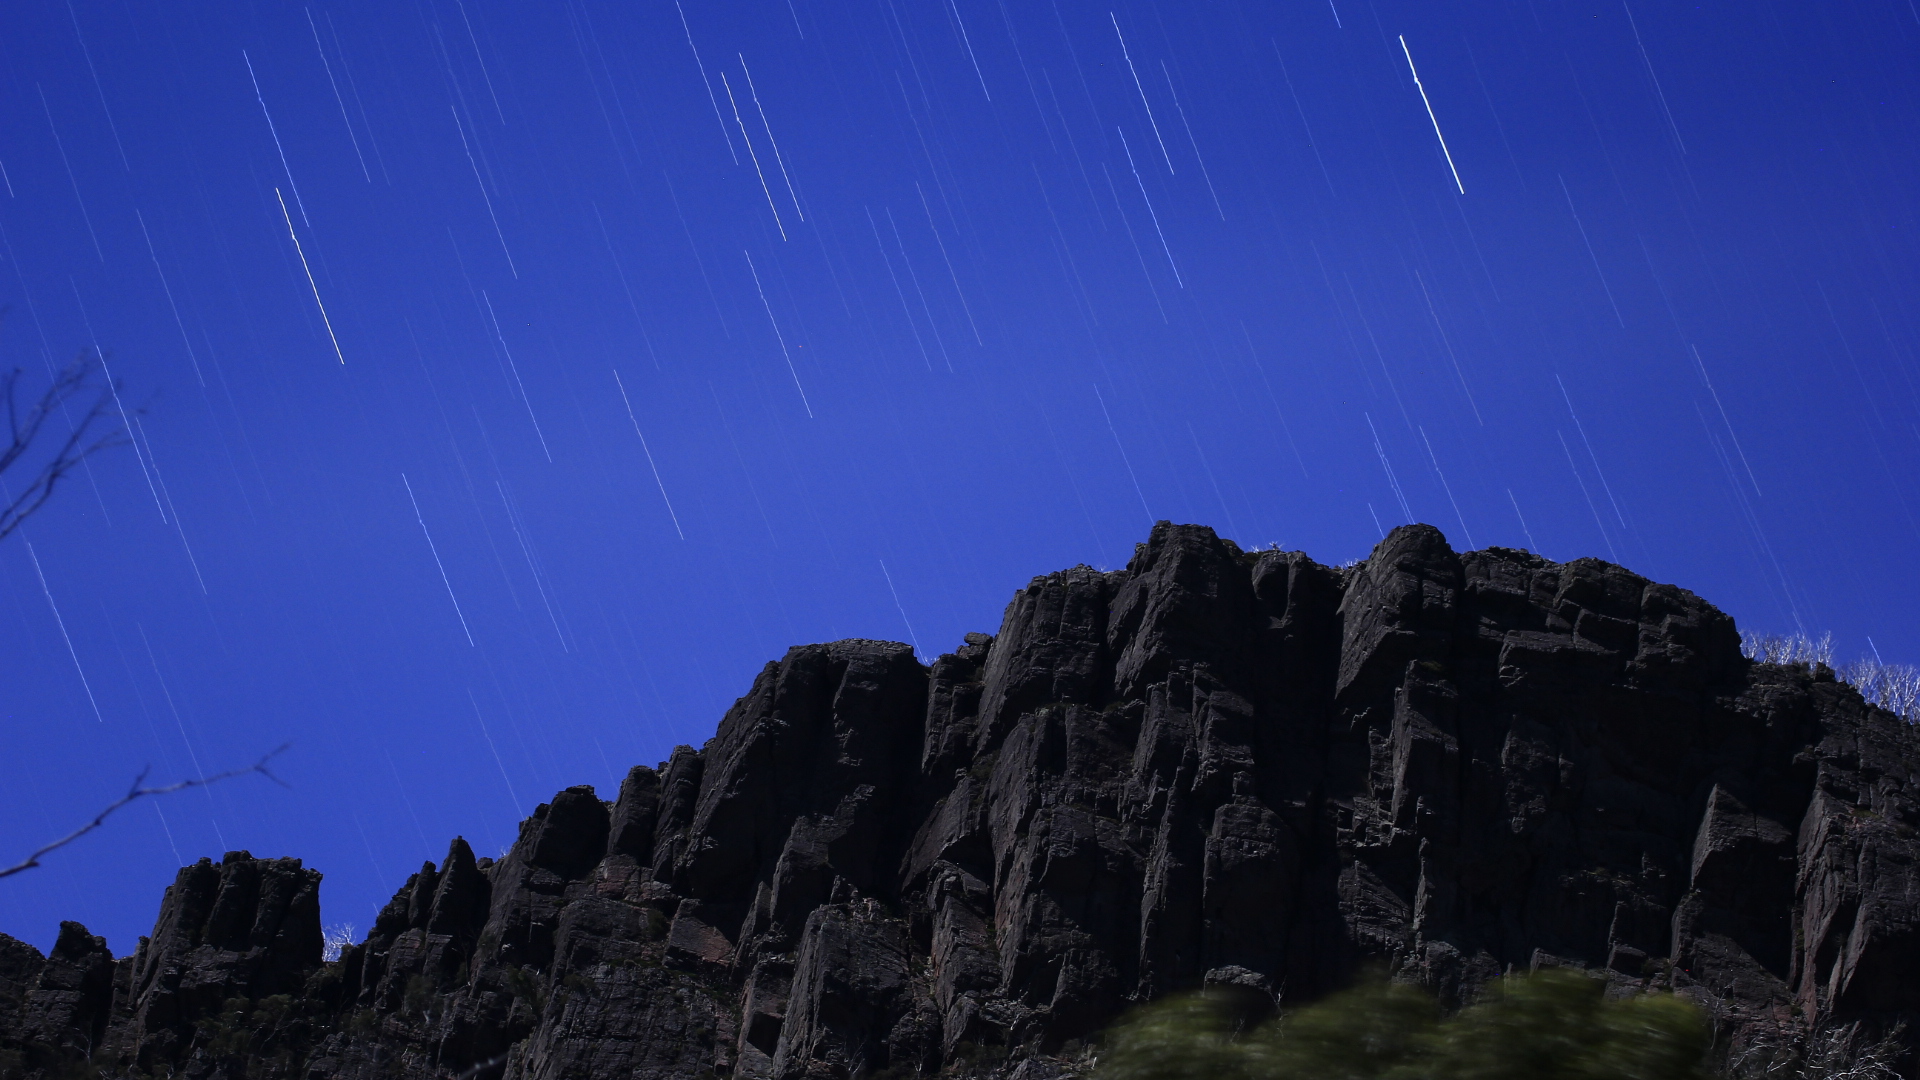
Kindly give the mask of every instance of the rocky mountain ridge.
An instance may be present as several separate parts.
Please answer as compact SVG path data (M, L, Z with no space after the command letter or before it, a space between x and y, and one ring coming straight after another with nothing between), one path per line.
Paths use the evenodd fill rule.
M1089 1040L1134 1002L1209 983L1280 1005L1313 1000L1375 965L1461 1002L1504 973L1550 965L1584 968L1622 993L1670 988L1708 1007L1731 1062L1811 1039L1910 1044L1906 1024L1920 1016L1920 737L1822 668L1758 664L1741 657L1732 620L1692 594L1593 559L1558 564L1512 549L1455 553L1431 526L1396 528L1363 563L1335 570L1296 552L1245 552L1203 527L1159 524L1122 572L1079 567L1033 579L1008 605L1001 627L924 666L900 643L856 640L798 647L764 669L705 746L629 772L613 802L575 786L538 807L502 860L476 859L464 840L407 880L362 942L323 962L317 870L238 852L183 868L134 956L117 959L79 924L66 923L50 955L0 935L0 1076L399 1078L1051 1076L1082 1072Z

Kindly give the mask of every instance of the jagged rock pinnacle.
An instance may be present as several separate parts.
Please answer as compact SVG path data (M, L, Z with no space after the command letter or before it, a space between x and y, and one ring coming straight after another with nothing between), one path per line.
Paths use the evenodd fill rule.
M1582 967L1622 989L1668 988L1713 1005L1728 1049L1846 1024L1863 1040L1920 1017L1920 848L1916 734L1825 671L1744 660L1732 620L1696 596L1593 559L1560 564L1507 548L1457 554L1431 526L1399 527L1363 562L1339 571L1294 552L1245 552L1206 528L1160 523L1122 572L1080 567L1036 578L1016 594L999 627L923 667L906 644L856 640L798 647L764 669L704 746L630 772L612 804L577 786L538 808L502 861L477 860L462 840L403 885L362 944L323 964L315 870L238 853L183 869L135 956L117 961L78 924L66 924L51 957L0 936L0 1046L26 1076L52 1076L78 1057L150 1074L368 1080L378 1077L593 1078L1072 1074L1078 1048L1133 1003L1206 982L1297 1004L1339 988L1372 963L1460 1002L1503 973L1548 965Z

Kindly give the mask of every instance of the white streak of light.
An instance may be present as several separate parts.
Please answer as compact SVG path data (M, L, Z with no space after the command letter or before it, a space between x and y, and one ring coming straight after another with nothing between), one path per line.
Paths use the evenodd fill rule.
M594 212L599 225L612 262L626 294L650 357L657 371L662 370L636 299L612 242L606 225L596 203L590 201L590 205Z
M55 124L43 89L36 82L36 90L40 95L50 128L67 172L84 220L87 225L97 255L104 264L104 254L100 246L96 232L78 187L77 180L64 149L64 144L59 135ZM11 195L10 179L7 184Z
M921 652L917 637L913 629L883 560L879 560L880 565L896 606L909 632L909 636L913 643L916 654Z
M1174 83L1166 63L1163 59L1160 64L1167 80L1171 97L1188 136L1204 179L1221 220L1226 221L1224 212L1198 146L1197 141L1183 106L1179 101Z
M1409 65L1416 87L1419 92L1450 170L1456 182L1456 186L1460 194L1464 195L1464 188L1439 126L1437 120L1418 74L1403 36L1398 37Z
M517 540L520 545L543 602L564 652L570 652L565 632L561 627L544 583L545 573L533 550L517 509L505 489L503 482L496 480L496 488L501 497Z
M1097 383L1093 386L1104 417L1118 449L1143 508L1152 523L1156 520L1148 504L1118 433Z
M48 603L68 649L97 720L103 724L104 719L66 627L56 605L32 544L29 540L26 545Z
M1180 287L1184 289L1184 282L1179 272L1152 204L1124 136L1124 131L1116 127L1134 175L1153 222L1176 281Z
M456 0L456 4L461 14L480 68L499 117L503 126L507 124L477 40L476 36L462 0Z
M743 53L738 55L749 86L750 95L761 120L776 158L776 161L795 207L799 220L805 222L805 217L789 175L769 122L746 64Z
M613 373L636 433L640 440L652 472L680 539L685 540L684 534L678 521L650 450L633 410L627 392L616 368Z
M949 6L959 31L970 60L975 70L985 97L990 102L991 96L978 63L968 35L961 19L954 0L948 0Z
M517 369L490 301L490 296L483 290L481 294L496 334L496 338L504 354L537 436L543 448L543 453L551 463L551 454Z
M1560 376L1556 374L1556 381L1559 385L1569 409L1569 413L1596 469L1596 473L1623 529L1628 527L1613 495L1582 424L1572 406L1570 397Z
M406 475L402 473L402 478L418 521L429 546L462 627L471 647L476 645L452 588L448 577L420 510Z
M787 239L779 214L750 138L737 108L737 104L724 71L718 74L727 95L738 126L761 184L783 241Z
M94 347L94 354L98 358L124 427L129 432L133 432L133 425L119 393L119 386L112 376L106 357L94 335L77 283L70 275L69 280ZM132 447L164 524L168 521L167 512L162 502L138 438L130 438L129 443Z
M518 279L517 268L513 261L495 212L490 197L467 138L457 108L450 104L450 108L463 145L463 149L468 157L481 193L512 273Z
M1241 326L1251 357L1260 376L1270 401L1282 425L1283 431L1305 478L1312 479L1291 433L1290 425L1279 405L1253 342L1244 322L1240 322Z
M80 26L72 0L67 0L67 4L79 44L93 80L111 131L123 162L123 168L130 173L130 166L117 127L107 103L102 85Z
M317 285L303 251L278 188L276 186L276 198L282 210L284 219L308 280L318 308L340 363L344 366L344 358L325 308L317 289Z
M1243 536L1234 520L1208 460L1193 428L1190 422L1186 426L1199 459L1226 517L1228 526L1235 536Z
M1406 522L1411 523L1415 520L1381 442L1376 428L1369 414L1363 413L1372 434L1374 448L1382 464L1396 498L1402 509Z
M784 357L809 418L814 418L807 397L799 379L790 354L764 291L749 253L743 251L757 290L783 352Z
M864 208L868 217L875 236L877 245L903 308L903 312L928 371L932 371L930 357L918 332L917 323L913 317L897 275L891 265L891 258L877 229L877 222L871 214L870 208Z
M207 385L197 361L197 356L185 328L169 284L166 278L142 214L136 208L136 217L142 228L144 238L149 249L150 255L162 284L178 329L182 332L183 341L196 374L197 379L203 388Z
M1470 549L1476 546L1456 500L1437 460L1437 456L1423 427L1418 427L1431 461L1461 525L1463 534Z
M936 343L943 355L943 361L949 372L954 373L950 355L945 348L943 339L939 333L923 288L917 278L917 272L913 269L891 209L887 207L886 212L896 239L896 244L902 255L903 263L908 270L910 279L914 283L930 328L930 333L936 338Z
M371 184L371 178L348 113L317 31L317 26L311 18L310 8L303 8L306 14L319 53L325 70L355 151L367 182Z
M1796 626L1804 631L1804 624L1793 596L1794 589L1784 572L1753 510L1751 503L1740 486L1731 461L1717 435L1696 402L1691 402L1705 434L1723 469L1730 488L1746 520L1759 555L1764 555L1778 579L1779 593L1775 597L1776 602L1785 601L1785 611Z
M1451 345L1450 340L1438 315L1422 276L1416 268L1414 272L1424 298L1441 337L1459 381L1479 424L1484 427L1484 421L1477 409L1477 404L1465 379L1463 370Z
M136 455L144 462L150 464L152 470L148 478L150 489L153 493L160 516L163 523L170 523L168 512L159 490L155 485L163 482L159 475L157 461L153 459L152 448L145 438L144 429L138 423L139 412L128 414L122 405L121 411L124 419L129 423L129 430L135 432L135 437L131 440L136 449ZM145 453L141 456L140 451L141 446L145 446Z
M954 286L975 337L977 345L985 346L968 303L958 281L956 272L933 217L930 207L923 190L916 180L915 187L928 219L931 231L947 265Z
M1115 204L1116 212L1132 247L1136 253L1136 258L1142 272L1144 282L1147 286L1164 323L1170 324L1160 297L1151 277L1151 273L1144 259L1144 252L1139 246L1128 216L1117 192L1117 185L1111 180L1111 171L1103 160L1099 165ZM1090 296L1086 294L1084 281L1080 281L1081 292L1087 303L1088 317L1093 319ZM1057 237L1061 250L1066 251L1064 233L1059 231L1057 216L1055 220ZM1076 267L1074 271L1076 278L1078 273ZM1097 326L1097 319L1092 320Z
M161 810L159 801L151 802L161 822L163 829L169 840L169 843L178 864L186 865L185 861L179 850L163 811Z
M368 128L369 144L375 152L377 164L381 164L385 181L391 186L391 178L388 172L361 97L358 92L350 60L347 55L331 13L327 12L330 34L334 41L336 49L341 55L343 71L348 81L348 92L353 93L356 99L356 108L361 119L362 125Z
M521 805L497 749L485 722L473 693L469 687L468 694L485 737L511 797L514 802L516 813L520 812Z
M1295 104L1310 146L1314 151L1318 165L1329 188L1329 192L1337 198L1337 192L1332 183L1330 175L1311 130L1311 126L1304 111L1304 107L1291 80L1290 75L1278 46L1277 39L1270 39L1291 97Z
M210 822L223 848L228 847L218 820L218 805L214 799L211 787L205 783L206 774L184 724L184 720L157 661L157 656L145 631L143 624L136 622L136 628L149 655L150 665L161 688L194 768L196 776L202 781L201 789L208 803Z
M723 134L723 139L726 143L733 161L737 166L738 162L737 154L732 145L730 135L725 127L724 118L718 109L716 96L712 94L710 81L692 38L689 25L679 0L675 0L677 10L691 51Z
M1755 476L1733 429L1723 405L1706 371L1697 346L1690 344L1700 371L1721 415L1743 464L1755 489L1757 496L1762 494Z
M1637 28L1637 22L1625 0L1621 0L1638 47L1670 128L1683 155L1687 152L1668 104L1646 49Z
M1563 446L1563 450L1570 467L1596 521L1596 525L1601 533L1614 562L1618 563L1619 559L1604 524L1603 520L1591 498L1590 492L1579 472L1563 435L1556 429L1556 436Z
M296 203L302 210L303 220L310 228L312 224L306 213L282 145L277 134L277 129L266 106L248 55L243 48L243 60L248 68L250 80L256 92L256 99L260 103L279 156L288 179L290 188L295 195Z
M177 509L172 502L170 492L161 473L149 439L146 435L139 414L135 412L133 416L134 428L140 441L145 444L147 458L159 487L160 493L166 504L163 520L171 516L171 522L182 542L183 548L204 595L208 593L207 587L184 531L183 523Z
M1516 517L1520 522L1523 532L1527 537L1531 549L1535 554L1539 553L1537 542L1533 538L1521 512L1516 499L1509 487L1506 491L1515 510Z
M1598 261L1595 250L1574 205L1563 176L1556 174L1568 203L1571 215L1575 221L1604 291L1620 325L1624 329L1626 324Z
M1163 157L1172 175L1175 171L1168 152L1162 139L1151 107L1130 55L1114 13L1110 11L1110 17L1134 82L1139 93L1149 119L1150 125L1162 150Z

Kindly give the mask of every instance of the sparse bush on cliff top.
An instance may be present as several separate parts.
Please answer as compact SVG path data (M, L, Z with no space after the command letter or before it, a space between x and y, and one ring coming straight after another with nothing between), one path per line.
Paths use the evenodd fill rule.
M1920 723L1920 669L1910 665L1888 664L1873 656L1838 667L1835 676L1859 690L1865 700L1886 709L1909 723ZM1741 636L1741 652L1750 659L1769 664L1825 664L1833 668L1835 652L1830 632L1815 640L1802 633L1783 635L1744 631Z
M1769 664L1833 664L1834 648L1831 632L1818 639L1813 639L1803 633L1785 635L1743 630L1741 634L1741 653L1750 659Z
M1855 663L1844 666L1837 673L1838 677L1856 687L1867 701L1879 705L1910 723L1920 723L1920 670L1910 665L1884 664L1876 658L1864 658Z
M1094 1076L1099 1080L1561 1080L1705 1080L1709 1030L1705 1019L1690 1002L1662 993L1608 999L1602 982L1582 974L1550 970L1500 983L1491 996L1448 1017L1425 991L1378 980L1258 1025L1244 1026L1230 998L1207 993L1179 996L1141 1008L1109 1033Z

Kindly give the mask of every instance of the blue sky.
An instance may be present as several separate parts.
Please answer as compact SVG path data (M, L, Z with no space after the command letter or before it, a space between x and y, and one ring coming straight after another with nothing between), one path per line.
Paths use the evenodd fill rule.
M1082 562L1115 569L1161 517L1344 563L1404 520L1435 523L1461 548L1498 544L1609 559L1701 593L1755 630L1833 632L1841 654L1917 660L1920 420L1914 195L1920 14L1905 0L1804 4L1226 2L688 0L160 5L28 2L11 6L0 44L0 357L29 377L97 343L143 414L136 444L101 455L0 551L0 860L86 819L148 765L160 781L238 766L285 742L280 788L253 776L131 808L36 872L0 882L0 930L44 946L73 917L130 951L179 863L240 847L322 868L326 922L359 924L454 833L496 853L541 798L702 741L761 666L793 644L853 636L910 640L927 659L984 630L1028 577Z

